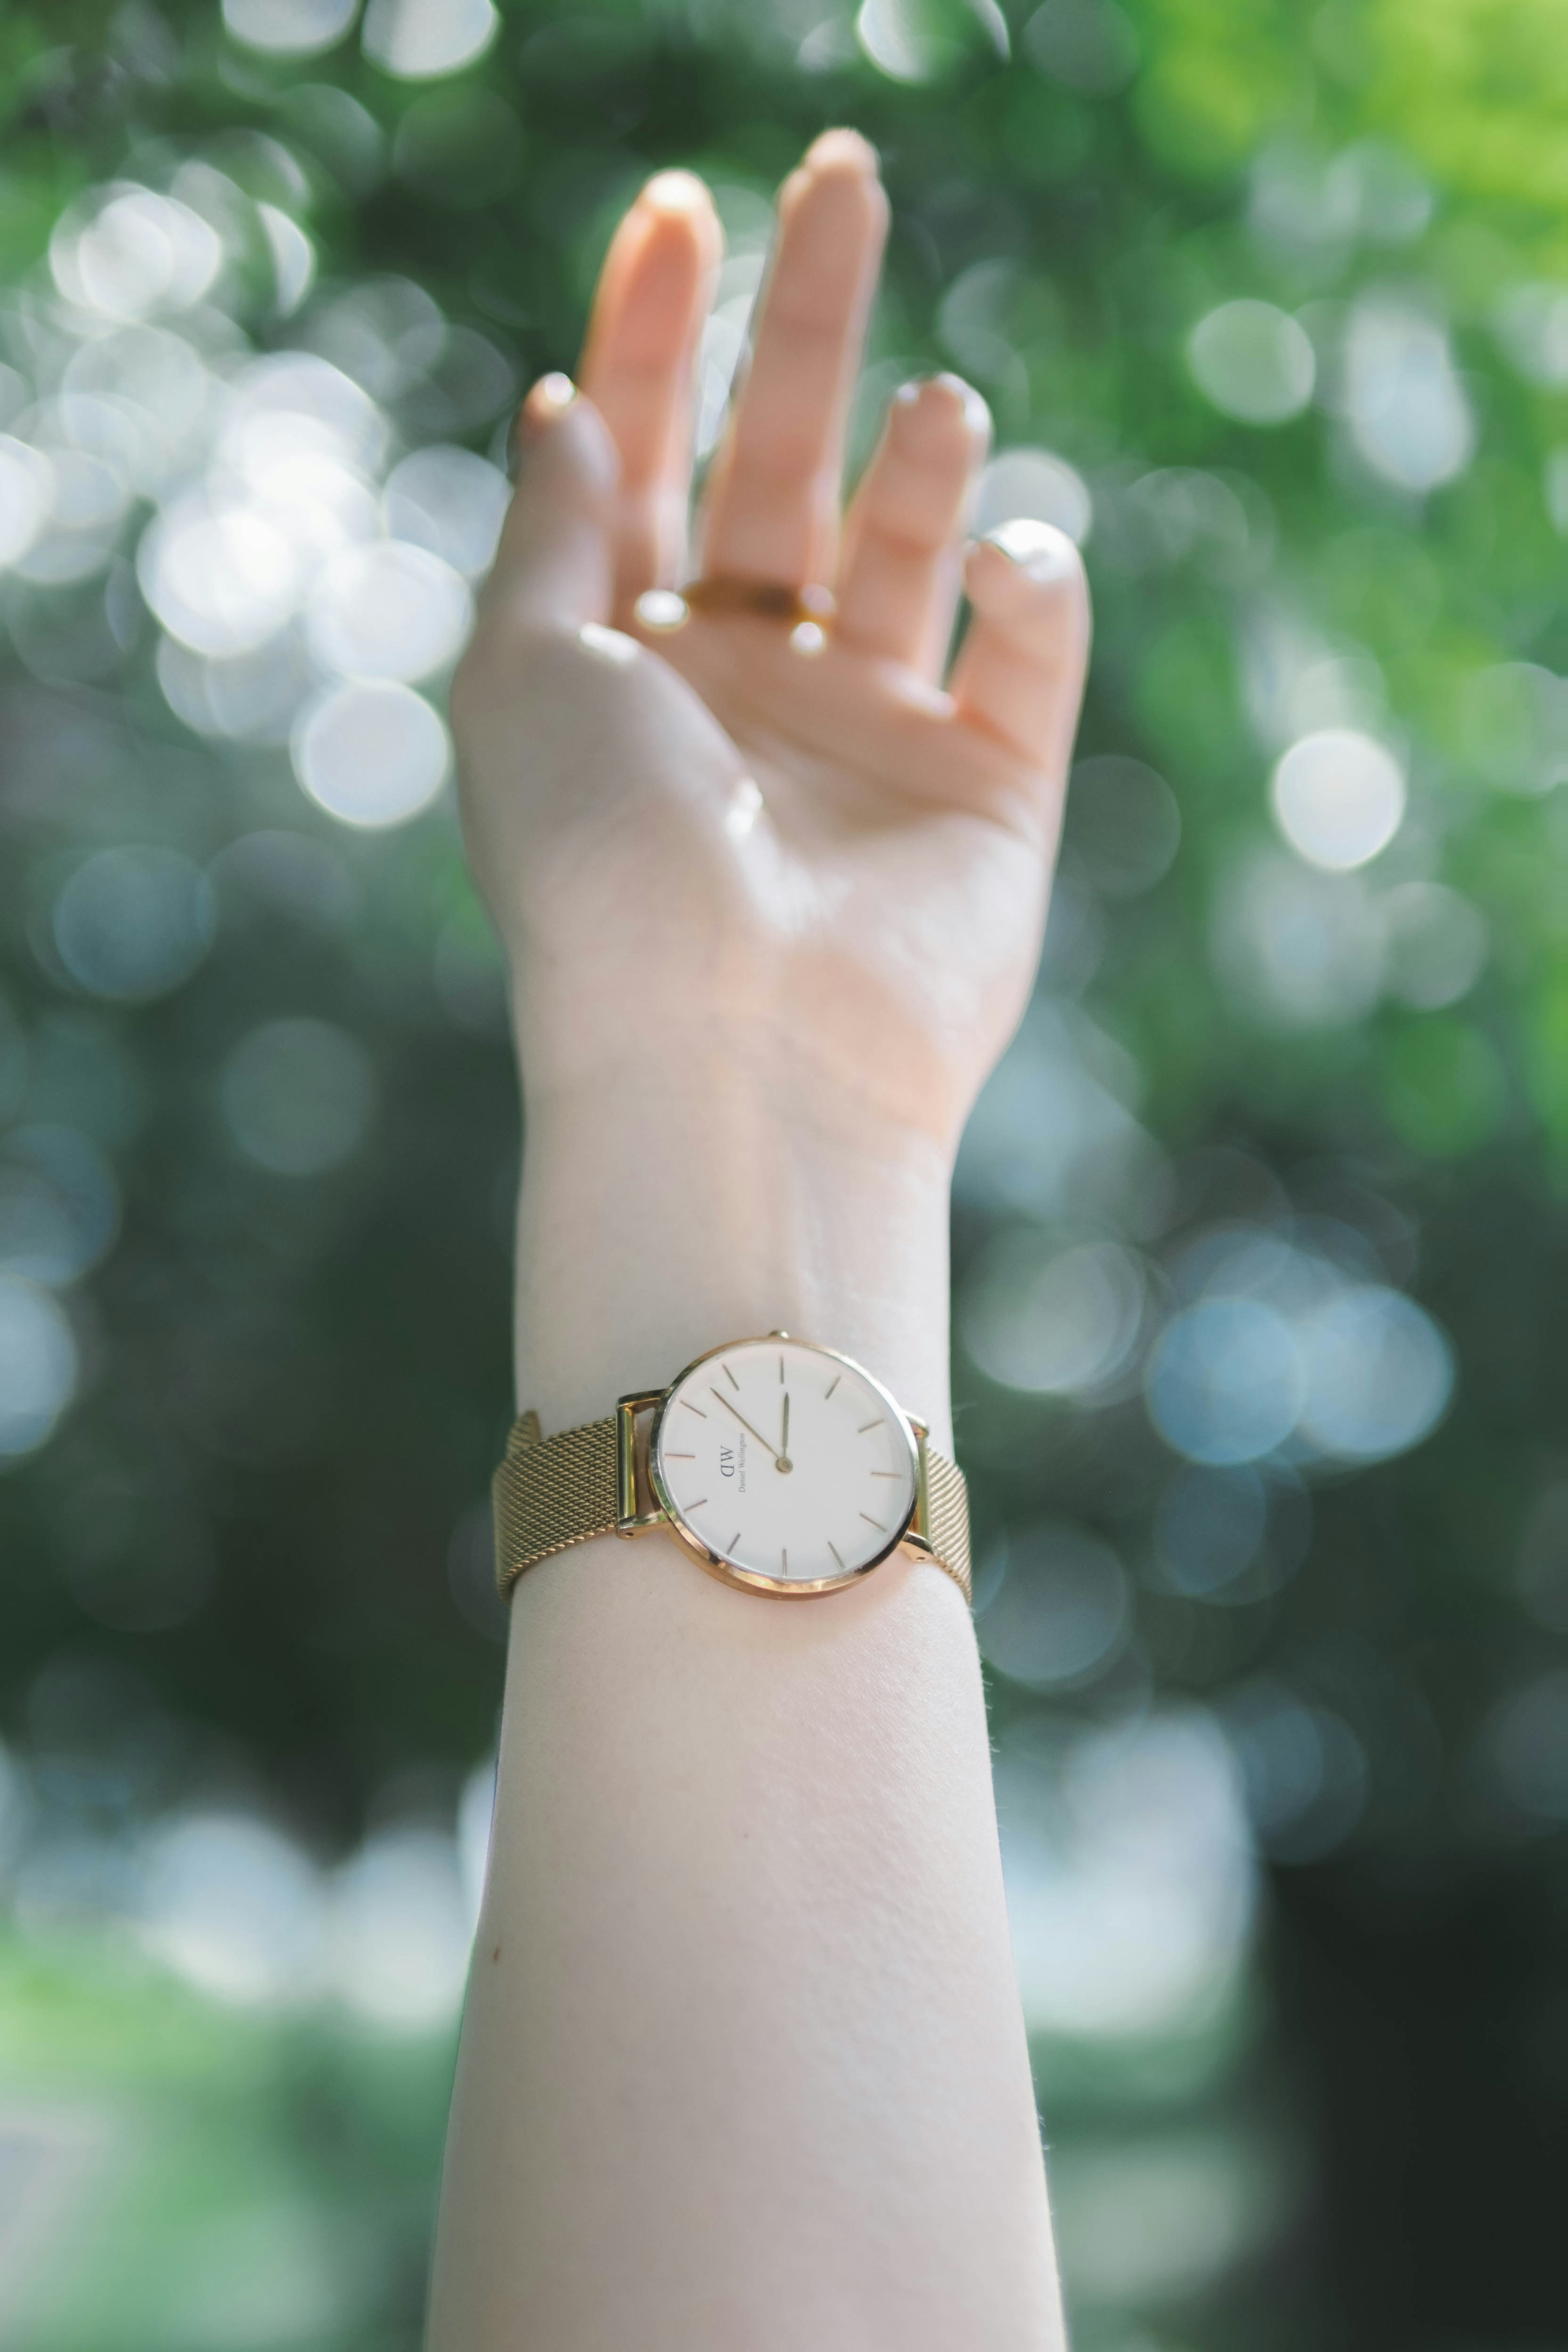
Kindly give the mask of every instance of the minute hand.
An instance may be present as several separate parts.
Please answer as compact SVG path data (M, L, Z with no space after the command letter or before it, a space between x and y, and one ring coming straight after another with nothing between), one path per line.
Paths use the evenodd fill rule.
M710 1393L774 1460L776 1468L783 1468L783 1462L771 1444L729 1402L716 1388L710 1388Z

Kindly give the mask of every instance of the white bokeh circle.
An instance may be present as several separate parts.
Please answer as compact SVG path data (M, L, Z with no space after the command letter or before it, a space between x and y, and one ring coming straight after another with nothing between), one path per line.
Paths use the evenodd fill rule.
M1317 730L1289 746L1274 770L1270 791L1275 817L1290 845L1309 863L1329 872L1348 872L1367 863L1389 845L1405 813L1406 789L1403 767L1391 751L1370 736L1352 728L1334 728Z
M302 787L317 803L344 823L372 829L399 824L416 815L438 795L450 766L450 741L445 723L431 705L407 686L396 682L354 680L330 690L306 709L295 729L291 747L296 773Z

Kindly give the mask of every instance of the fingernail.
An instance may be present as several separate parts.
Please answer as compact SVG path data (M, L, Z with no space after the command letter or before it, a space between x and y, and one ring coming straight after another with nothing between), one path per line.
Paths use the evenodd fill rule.
M507 469L510 479L517 481L525 447L569 409L577 398L576 386L566 374L555 371L536 381L514 416L508 439Z
M805 161L812 168L820 169L847 164L871 178L878 175L879 166L877 151L860 132L849 127L835 127L823 131L807 149Z
M1005 522L984 535L983 543L997 547L1034 584L1047 585L1068 579L1078 570L1079 561L1074 541L1057 527L1036 519L1019 518Z
M664 215L690 215L704 212L709 208L710 201L707 188L700 177L686 170L677 168L660 172L649 179L642 189L640 201Z
M975 437L989 436L992 425L991 414L987 404L978 391L952 373L945 372L933 380L960 400L963 405L966 426Z
M524 404L526 412L538 416L542 422L563 413L577 398L577 389L572 379L563 373L552 372L541 378L531 389Z
M956 400L962 406L964 426L973 439L989 439L991 429L990 410L982 396L960 378L948 372L930 377L913 380L900 386L893 395L892 405L906 410L918 406L927 394L939 390L949 399Z

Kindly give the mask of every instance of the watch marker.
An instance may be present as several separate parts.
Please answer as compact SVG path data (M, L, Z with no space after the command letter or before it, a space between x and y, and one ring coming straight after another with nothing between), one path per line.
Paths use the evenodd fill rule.
M691 1453L667 1451L664 1457L668 1460L692 1460L698 1458Z
M781 1385L785 1380L784 1360L781 1353L779 1360L779 1378Z
M788 1567L787 1548L781 1548L782 1574L786 1577L789 1573Z
M703 1419L708 1417L702 1410L690 1403L689 1400L683 1398L679 1401L685 1409L692 1411Z
M845 1571L845 1563L836 1546L829 1539L828 1548L841 1571Z
M732 1554L741 1540L742 1530L737 1530L731 1539L727 1550Z
M708 1498L704 1497L689 1503L682 1503L679 1507L683 1513L689 1513L705 1507Z
M727 1377L731 1380L731 1385L739 1392L740 1383L736 1381L729 1365L726 1361L721 1367Z
M883 1426L879 1416L872 1422L860 1426L856 1433L866 1433L869 1431Z
M836 1375L828 1389L825 1393L825 1401L830 1399L841 1381L841 1375Z
M869 1475L876 1478L897 1480L900 1474L881 1470L873 1469Z
M878 1522L863 1510L858 1514L879 1532L887 1532L882 1523Z

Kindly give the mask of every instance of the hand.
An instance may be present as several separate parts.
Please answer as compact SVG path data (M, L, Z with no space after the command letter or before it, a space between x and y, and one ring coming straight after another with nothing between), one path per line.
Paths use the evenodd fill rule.
M639 593L685 578L692 363L720 257L721 233L705 188L683 173L654 179L622 221L605 262L582 365L583 394L547 378L524 406L522 475L453 698L469 850L511 961L528 1105L701 1060L770 1070L774 1089L798 1084L816 1120L852 1136L876 1119L952 1150L973 1097L1016 1023L1034 979L1089 637L1087 593L1076 550L1048 526L1016 523L963 553L965 506L987 442L984 404L951 376L905 388L841 526L839 502L845 428L887 226L887 205L866 142L842 130L820 137L781 192L778 241L746 377L710 474L699 533L706 572L834 588L838 617L817 657L795 650L786 625L751 616L697 613L677 635L652 637L636 619ZM961 581L973 616L946 687L942 678Z

